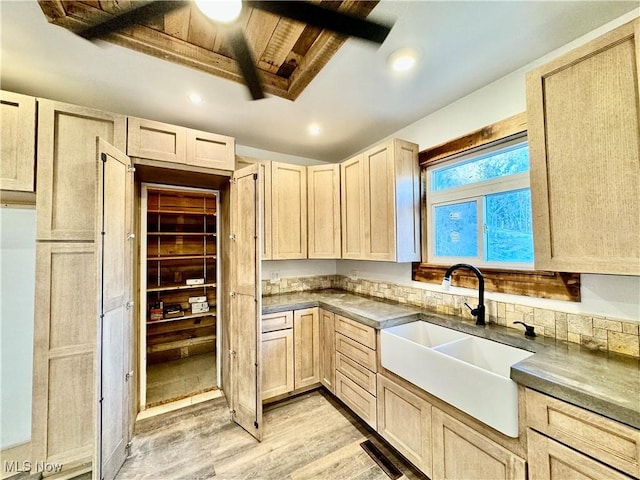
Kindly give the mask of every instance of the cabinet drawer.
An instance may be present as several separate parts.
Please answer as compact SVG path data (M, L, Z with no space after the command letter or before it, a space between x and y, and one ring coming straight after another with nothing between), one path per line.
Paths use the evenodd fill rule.
M375 373L376 371L376 355L375 351L339 333L336 333L336 351L341 353Z
M375 329L344 317L340 315L335 315L335 330L340 333L372 349L376 349L376 340Z
M336 386L335 390L337 397L341 400L356 414L373 428L377 429L376 410L376 398L338 371L336 371Z
M340 353L336 351L336 369L348 378L374 396L376 395L376 374Z
M262 316L262 327L261 329L262 333L292 328L293 326L293 311L286 311L288 312L283 312L268 314Z
M633 476L640 478L640 431L586 410L529 389L526 389L526 398L527 425L567 445L583 452Z

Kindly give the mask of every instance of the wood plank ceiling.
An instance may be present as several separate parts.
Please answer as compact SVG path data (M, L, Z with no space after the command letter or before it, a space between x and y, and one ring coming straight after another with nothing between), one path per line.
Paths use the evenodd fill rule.
M258 10L244 7L240 20L248 43L253 53L257 69L266 92L290 100L295 100L345 41L347 37ZM165 15L108 36L104 40L137 51L239 82L245 83L225 41L224 26L217 25L204 16L192 2L185 2L184 6ZM48 22L76 31L130 8L135 0L37 0ZM365 18L379 1L344 0L319 2L324 6Z

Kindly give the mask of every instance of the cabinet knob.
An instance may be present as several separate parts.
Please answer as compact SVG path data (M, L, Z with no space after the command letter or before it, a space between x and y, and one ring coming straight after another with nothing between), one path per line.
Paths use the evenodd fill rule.
M128 301L126 304L126 308L127 310L132 308L135 304L135 302L133 301Z

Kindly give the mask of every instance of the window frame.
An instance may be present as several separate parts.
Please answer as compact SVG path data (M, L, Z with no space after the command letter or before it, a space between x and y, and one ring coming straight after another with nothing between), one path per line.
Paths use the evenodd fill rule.
M485 209L484 198L490 195L526 189L530 189L529 172L522 172L463 185L434 192L431 191L432 175L438 169L467 161L472 161L480 156L490 156L495 152L527 143L527 136L525 131L502 139L497 140L445 158L436 165L429 165L424 167L426 178L426 205L425 218L429 222L425 229L426 259L429 264L446 266L462 261L473 264L481 268L489 268L509 271L514 270L534 270L534 263L502 262L491 262L484 258L486 250L484 221ZM444 206L464 202L471 202L475 201L477 206L477 239L478 245L476 257L435 257L435 237L431 235L436 207Z
M487 126L468 134L424 150L419 153L419 160L421 179L421 195L422 261L413 263L412 277L414 281L436 284L441 284L447 266L428 264L427 235L428 221L426 196L428 179L425 168L445 163L453 157L489 144L527 133L527 122L526 111ZM485 289L489 291L551 299L580 302L580 273L543 271L533 270L519 270L488 267L481 267L485 278ZM462 270L453 273L452 284L470 288L477 288L477 280L474 275Z

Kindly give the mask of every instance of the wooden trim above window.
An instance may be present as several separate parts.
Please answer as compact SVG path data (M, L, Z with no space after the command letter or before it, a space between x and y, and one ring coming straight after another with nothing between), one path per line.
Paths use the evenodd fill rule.
M581 298L580 293L581 282L579 273L573 273L538 271L514 271L486 268L481 268L485 282L485 290L503 293L528 296L540 298L579 302ZM413 263L412 274L412 280L428 283L441 284L448 267L430 265L423 263ZM452 275L452 285L462 287L476 289L478 288L476 275L465 270L456 270Z
M561 272L509 270L494 268L481 268L484 276L486 290L503 293L576 302L580 302L580 290L581 278L579 273L567 273ZM527 131L527 112L523 112L448 142L425 149L419 153L419 162L422 167L422 200L421 210L423 230L423 258L427 259L426 238L426 168L448 160L452 156L516 135ZM412 272L412 280L428 283L440 284L448 267L414 262ZM461 269L452 274L452 285L469 288L477 288L477 278L471 273Z
M475 148L527 131L527 121L526 112L523 112L463 136L439 145L434 146L424 150L419 153L419 164L422 166L429 166L434 164L447 157Z

